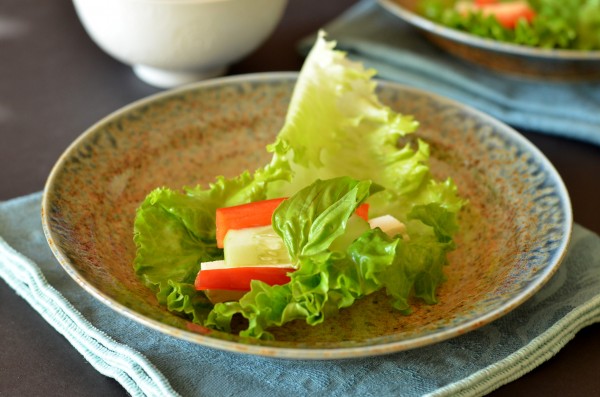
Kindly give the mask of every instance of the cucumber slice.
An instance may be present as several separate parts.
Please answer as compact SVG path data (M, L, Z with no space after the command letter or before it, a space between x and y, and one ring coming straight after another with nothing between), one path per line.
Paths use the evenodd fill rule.
M271 225L265 226L235 230L229 230L224 240L224 258L226 267L235 267L265 265L278 265L291 263L291 260L281 237L275 232Z
M335 251L341 251L343 252L347 250L348 246L367 230L369 230L369 224L361 217L353 213L348 220L346 228L345 233L335 239L330 246L330 250Z

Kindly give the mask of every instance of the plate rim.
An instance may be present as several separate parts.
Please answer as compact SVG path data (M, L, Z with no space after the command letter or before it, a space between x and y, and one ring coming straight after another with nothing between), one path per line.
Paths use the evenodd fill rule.
M205 346L227 351L287 359L306 359L321 360L354 358L383 355L430 345L470 332L505 315L529 299L546 284L558 269L568 251L573 227L573 215L572 206L568 191L556 168L535 145L513 128L487 114L461 102L424 90L387 80L375 79L378 87L394 87L404 91L411 91L458 107L476 115L486 122L495 125L520 148L525 148L540 163L542 168L553 181L564 213L564 221L562 227L565 237L556 251L561 253L553 257L553 263L538 274L528 287L496 309L462 323L444 330L411 338L374 345L345 346L332 348L286 347L253 343L252 344L212 337L195 332L178 328L141 314L110 297L99 289L87 282L54 241L58 239L52 230L49 217L51 205L51 191L64 163L78 146L82 142L96 130L114 118L146 104L183 93L226 84L248 82L296 80L299 72L263 72L228 76L194 83L150 95L132 102L112 112L95 123L78 136L64 151L54 165L48 177L43 191L41 213L43 232L54 255L62 267L76 283L98 300L113 310L141 324L176 338Z

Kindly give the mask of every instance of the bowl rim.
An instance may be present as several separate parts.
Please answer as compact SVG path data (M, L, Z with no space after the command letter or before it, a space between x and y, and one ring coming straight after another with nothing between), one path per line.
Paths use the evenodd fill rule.
M66 161L90 135L113 119L145 105L187 92L229 84L276 81L296 81L299 73L295 72L263 72L223 77L190 84L161 92L139 99L114 111L93 124L71 143L60 156L50 172L43 191L41 214L43 231L50 248L58 262L74 281L95 298L117 312L141 324L171 336L190 342L222 350L275 358L323 360L355 358L388 354L434 344L463 334L476 329L510 312L533 296L555 274L566 254L571 238L573 219L571 201L565 185L555 167L536 146L510 126L470 106L449 98L424 90L385 80L376 79L378 87L388 87L425 95L438 101L459 107L501 130L502 134L521 148L528 151L537 160L553 182L564 213L564 221L561 227L565 236L550 263L542 269L527 287L495 309L441 331L437 331L408 339L394 340L375 345L361 345L326 348L320 347L287 347L274 344L264 344L259 341L250 344L225 338L217 338L188 330L180 329L142 314L119 302L88 282L54 241L60 237L51 228L52 189ZM211 331L213 335L220 331Z
M171 5L192 4L196 3L200 4L225 3L240 2L240 0L118 0L122 2L125 1L136 3L144 3L166 5ZM91 0L71 0L74 2L80 3L82 2L89 1ZM286 2L289 0L277 0L282 2ZM247 0L241 0L244 1L249 1Z
M393 0L377 0L386 10L399 17L410 24L424 31L453 41L462 44L494 52L501 53L508 55L516 55L545 60L576 61L600 61L600 51L573 50L563 49L550 49L507 43L491 39L481 37L465 32L450 28L425 18L410 10Z

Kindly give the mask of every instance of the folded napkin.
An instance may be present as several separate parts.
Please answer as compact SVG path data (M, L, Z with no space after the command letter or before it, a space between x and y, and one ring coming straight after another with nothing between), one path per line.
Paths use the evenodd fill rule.
M348 52L349 57L377 70L380 78L394 81L449 97L479 109L507 123L519 128L576 139L600 145L600 82L562 83L517 79L482 69L452 56L430 43L415 29L377 4L375 0L363 0L324 28L329 38L338 42L338 48ZM305 54L314 43L314 35L301 42L300 49Z
M575 226L570 250L558 272L539 293L511 313L480 329L435 345L384 356L334 361L286 360L266 358L227 352L201 346L165 335L122 316L89 295L62 270L46 243L39 216L41 195L39 193L0 203L0 276L59 332L101 373L117 380L132 396L198 396L209 395L232 396L287 396L291 395L364 396L402 395L407 396L429 396L483 395L523 375L555 354L582 328L600 320L600 237L580 226Z

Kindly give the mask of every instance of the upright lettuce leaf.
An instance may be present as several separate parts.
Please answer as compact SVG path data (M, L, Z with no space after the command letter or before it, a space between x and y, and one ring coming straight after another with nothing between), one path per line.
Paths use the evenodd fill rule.
M399 150L398 139L416 130L418 123L410 116L399 114L381 103L375 92L376 84L372 78L376 72L348 59L345 53L333 49L336 43L326 41L321 33L304 64L294 91L284 125L274 144L269 146L275 157L281 157L288 161L293 172L292 183L283 186L275 184L269 188L273 195L290 195L296 192L299 186L306 186L316 179L327 179L348 175L360 180L369 179L396 192L410 191L418 187L427 173L426 159L427 153L415 152L407 146Z
M452 237L456 230L456 214L464 204L451 180L435 181L429 169L429 145L418 138L414 144L398 145L399 139L415 131L419 124L410 116L399 114L379 101L372 78L375 72L349 60L320 34L300 73L282 130L267 150L273 154L271 162L251 173L247 171L232 179L219 177L207 187L199 186L178 191L162 188L152 191L138 209L134 227L134 238L137 249L134 266L136 273L148 286L156 291L158 299L170 309L196 322L229 331L232 317L238 312L248 319L249 325L241 334L261 338L270 338L269 328L298 318L315 325L362 297L380 289L386 289L393 306L404 312L410 311L409 299L412 293L430 303L436 303L435 292L442 280L446 253L453 248ZM202 293L193 290L193 282L201 262L222 259L223 252L216 247L214 219L217 208L282 196L291 197L275 211L273 227L282 237L298 269L293 273L289 284L272 287L253 280L251 291L239 301L216 305L211 309ZM380 229L370 230L365 222L352 216L356 207L366 201L370 204L370 216L390 214L406 223L410 239L386 236Z
M326 40L321 32L302 69L294 91L284 125L275 142L268 147L275 159L281 159L289 164L292 176L289 182L272 184L267 188L270 197L289 196L316 180L347 176L360 180L370 180L386 189L383 193L372 197L372 216L391 214L404 222L413 205L441 202L451 211L455 211L464 203L456 194L452 181L438 182L431 177L428 161L430 153L428 143L416 138L416 143L399 146L399 139L417 130L419 124L412 116L400 114L382 103L377 96L373 69L365 69L362 64L349 60L345 53L334 49L335 43Z

